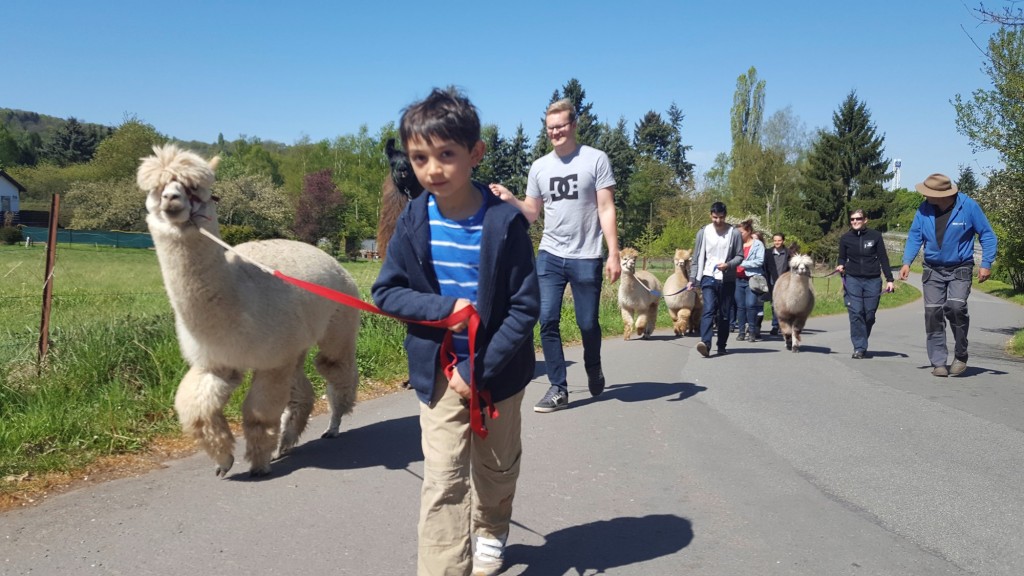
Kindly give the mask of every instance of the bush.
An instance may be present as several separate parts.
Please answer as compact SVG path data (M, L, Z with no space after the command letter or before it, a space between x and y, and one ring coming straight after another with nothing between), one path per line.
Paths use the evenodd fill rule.
M0 229L0 243L10 245L17 244L23 241L24 239L21 229L17 227L4 227Z
M224 241L233 246L254 240L260 239L254 227L243 225L224 225L220 227L221 237Z

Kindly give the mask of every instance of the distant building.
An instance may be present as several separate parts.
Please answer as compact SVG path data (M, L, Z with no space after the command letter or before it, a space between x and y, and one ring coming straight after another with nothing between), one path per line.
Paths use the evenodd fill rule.
M20 210L20 194L27 190L4 170L0 169L0 224L7 221L7 214L12 212L15 221Z

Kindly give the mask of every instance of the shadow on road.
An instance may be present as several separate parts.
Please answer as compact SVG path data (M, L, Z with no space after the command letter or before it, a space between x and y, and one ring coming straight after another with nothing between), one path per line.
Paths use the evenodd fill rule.
M314 468L330 470L345 470L380 467L392 470L406 469L412 462L422 461L419 420L418 416L415 415L384 421L345 431L337 438L318 438L298 445L287 455L275 461L267 480L288 475L294 471L305 468ZM229 479L244 481L249 480L248 473L233 475Z
M599 521L563 529L547 535L545 544L537 546L513 544L507 548L508 566L526 565L523 576L549 576L555 574L604 574L610 569L628 566L675 553L689 545L694 536L690 520L673 515L651 515L640 518L625 517Z
M576 396L572 396L568 409L578 408L595 402L618 401L631 403L640 402L670 397L669 401L682 401L708 388L690 383L637 382L612 385L609 385L601 396L575 400Z

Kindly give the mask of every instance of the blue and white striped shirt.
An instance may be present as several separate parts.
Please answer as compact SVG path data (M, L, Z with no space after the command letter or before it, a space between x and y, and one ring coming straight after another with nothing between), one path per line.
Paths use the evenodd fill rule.
M482 203L481 207L477 213L466 219L457 221L444 218L437 206L433 194L428 197L428 212L431 242L431 258L439 282L442 295L468 299L475 307L477 303L477 292L479 281L480 247L486 203ZM468 331L453 334L453 344L460 361L467 359L469 355Z

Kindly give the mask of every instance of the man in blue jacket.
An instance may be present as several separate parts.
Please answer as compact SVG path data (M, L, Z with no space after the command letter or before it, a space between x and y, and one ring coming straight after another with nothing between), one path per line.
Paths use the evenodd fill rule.
M924 245L924 269L922 278L925 313L926 345L933 376L961 375L967 368L969 319L967 303L973 276L975 235L979 239L982 249L982 256L978 274L979 283L989 279L997 250L997 238L981 208L973 199L958 193L958 188L946 175L936 173L931 175L915 187L927 200L920 204L908 233L900 276L902 280L908 279L911 263ZM947 369L948 352L945 326L947 318L952 329L955 344L953 364Z

